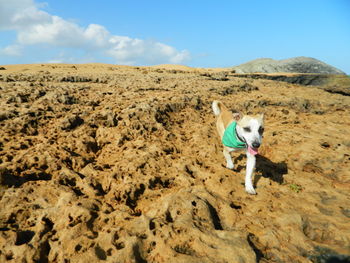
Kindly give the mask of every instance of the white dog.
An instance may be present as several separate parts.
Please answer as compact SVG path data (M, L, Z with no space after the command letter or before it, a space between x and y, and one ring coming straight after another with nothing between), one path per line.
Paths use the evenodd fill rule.
M255 155L257 154L262 141L262 137L264 129L263 122L264 116L263 114L255 115L243 115L239 113L232 113L220 101L214 101L212 104L212 108L214 113L217 118L217 129L224 147L223 152L226 162L226 167L230 169L235 168L231 157L230 152L240 150L245 150L247 157L246 173L245 182L245 190L250 194L256 194L252 181L253 171L255 167L256 161Z

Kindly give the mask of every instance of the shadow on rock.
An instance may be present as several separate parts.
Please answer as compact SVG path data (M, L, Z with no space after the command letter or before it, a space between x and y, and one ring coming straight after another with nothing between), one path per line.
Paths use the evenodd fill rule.
M15 186L13 187L19 187L23 184L29 181L33 181L46 180L46 181L51 180L52 176L51 174L48 174L44 172L33 173L27 174L23 176L18 176L14 175L12 171L6 169L1 171L0 172L0 185L3 185L9 187Z
M288 168L286 163L285 162L275 163L263 156L258 155L257 157L256 164L256 172L257 172L255 177L254 184L256 185L262 176L266 178L269 178L278 183L281 184L284 182L283 175L287 174L288 172Z
M346 263L350 262L350 256L348 255L339 254L331 249L323 247L317 246L316 246L314 251L312 252L308 255L303 255L305 256L314 263Z

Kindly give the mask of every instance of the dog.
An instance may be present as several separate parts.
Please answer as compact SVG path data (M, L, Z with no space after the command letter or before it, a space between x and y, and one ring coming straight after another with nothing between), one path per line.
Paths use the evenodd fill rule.
M246 151L247 160L245 182L245 189L248 194L256 194L252 181L253 173L256 163L256 156L258 153L258 148L261 146L264 129L264 114L252 115L243 115L240 113L233 113L227 109L227 108L221 101L213 101L212 108L215 116L217 116L216 126L223 145L223 154L226 160L226 166L229 170L234 168L234 164L231 157L230 152L241 150Z

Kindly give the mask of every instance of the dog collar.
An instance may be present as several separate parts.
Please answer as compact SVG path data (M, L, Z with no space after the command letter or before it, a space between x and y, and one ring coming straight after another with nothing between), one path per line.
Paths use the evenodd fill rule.
M240 138L240 137L237 132L236 128L237 122L232 122L225 130L224 135L222 139L222 143L226 146L232 148L246 148L247 146L247 145L244 139Z
M237 124L235 128L235 133L237 137L240 142L245 143L245 144L247 147L247 143L244 137L243 138L238 134L237 129Z

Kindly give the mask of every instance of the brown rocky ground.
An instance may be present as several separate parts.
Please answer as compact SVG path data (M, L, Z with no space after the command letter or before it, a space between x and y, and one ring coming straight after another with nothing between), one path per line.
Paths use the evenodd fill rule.
M300 86L282 82L239 77L218 70L165 67L126 67L98 64L76 65L7 65L0 73L1 106L0 111L0 176L0 262L11 262L242 262L348 262L350 251L350 117L350 97L315 87ZM264 143L258 161L255 179L257 196L246 195L244 186L245 155L235 154L236 171L225 169L221 146L215 128L215 119L210 107L213 99L221 100L232 109L255 113L265 112L266 120Z

